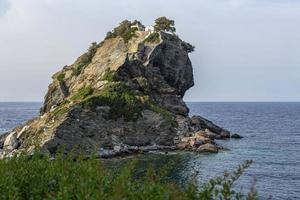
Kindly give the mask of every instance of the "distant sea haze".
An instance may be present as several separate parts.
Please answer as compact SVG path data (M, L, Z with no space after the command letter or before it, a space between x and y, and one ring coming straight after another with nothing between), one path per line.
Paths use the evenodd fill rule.
M237 165L248 159L252 159L254 163L245 173L237 183L237 188L243 187L244 191L250 188L253 175L257 180L257 189L261 199L267 199L271 194L274 200L289 199L287 200L299 199L300 195L300 103L290 103L246 102L242 103L234 102L213 103L209 102L188 102L191 115L198 114L235 133L239 133L245 137L240 140L217 141L223 146L230 149L230 151L224 151L217 154L196 154L187 161L179 166L175 176L182 180L186 179L190 171L197 170L200 172L197 179L200 184L217 175L221 175L224 170L230 170L235 169ZM42 103L0 103L0 134L10 130L16 126L38 115Z

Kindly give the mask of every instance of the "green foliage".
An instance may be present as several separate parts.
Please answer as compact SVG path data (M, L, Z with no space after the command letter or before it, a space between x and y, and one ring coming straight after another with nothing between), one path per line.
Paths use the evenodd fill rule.
M149 35L144 41L144 42L153 43L159 43L160 41L160 37L159 33L153 33Z
M234 184L248 167L252 164L252 160L246 160L242 165L238 166L237 170L231 173L228 172L224 172L224 175L210 180L210 181L203 185L199 194L198 199L207 199L211 200L216 199L226 200L233 199L239 200L241 199L254 200L258 199L257 194L255 190L251 190L246 197L245 195L244 195L240 192L236 192L233 188Z
M73 95L70 99L73 101L83 100L84 99L90 95L94 94L93 93L93 90L91 86L89 86L79 89L77 93Z
M59 105L61 106L69 104L71 102L67 99L63 100Z
M59 107L56 107L52 114L53 114L53 116L57 117L62 115L68 112L69 110L68 104L71 102L67 99L63 100L58 106Z
M231 175L217 178L210 181L202 188L198 189L193 181L186 187L171 182L167 177L168 173L165 173L165 167L159 170L155 170L152 166L144 173L137 176L135 172L137 171L138 161L133 161L128 163L116 170L109 169L103 166L101 162L94 157L87 159L81 155L77 156L70 154L66 156L62 153L58 153L54 159L36 153L30 157L22 155L7 159L0 160L0 199L14 200L41 199L64 199L113 200L124 199L139 200L143 199L168 200L178 199L183 200L195 199L200 200L209 200L218 199L222 200L233 199L242 199L253 200L257 199L257 195L249 194L247 196L233 190L231 180L235 181L235 178L229 178L232 176L236 177L235 172ZM243 170L248 166L242 165ZM247 198L252 195L252 199Z
M94 92L94 94L89 96L81 103L83 107L94 108L98 106L110 106L110 110L109 119L116 119L124 116L124 120L129 121L135 120L141 115L141 111L143 106L135 94L129 87L122 83L118 82L112 82L107 84L106 84L104 88L99 91Z
M132 28L131 26L136 22L132 23L127 20L123 20L118 27L114 28L115 29L111 32L108 32L105 39L116 38L118 36L122 37L125 43L129 43L128 42L131 38L136 37L135 32L136 30L137 32L137 28Z
M115 71L110 69L109 67L105 72L103 76L102 75L102 80L105 80L111 82L115 81L115 76L114 78L115 72Z
M121 35L121 36L126 44L127 42L128 44L128 42L131 38L136 37L135 32L136 30L137 32L137 28L131 28L127 31L126 31L122 34Z
M65 106L61 106L57 107L53 112L53 115L56 116L60 116L68 112L69 110L69 108Z
M60 73L57 77L57 80L61 83L64 81L65 75L64 73Z
M165 109L159 106L153 101L149 99L149 96L145 96L141 97L134 93L134 91L123 83L119 82L109 82L104 88L98 91L94 91L89 88L84 88L71 98L73 100L82 100L81 105L84 107L93 109L99 106L110 106L109 119L117 119L123 117L125 121L134 121L138 119L141 115L142 109L147 108L161 115L175 127L177 126L172 113Z
M95 42L93 42L90 47L89 46L88 52L84 53L79 59L79 60L76 64L76 65L73 70L73 75L78 76L81 72L87 65L91 63L92 59L97 51L97 48L100 46Z
M111 119L117 119L123 117L125 121L136 121L141 115L143 109L147 108L161 115L175 127L177 126L172 113L165 109L159 106L153 101L149 99L149 96L140 96L136 94L131 88L120 82L113 82L113 71L108 70L105 77L109 82L100 90L94 91L90 86L82 88L75 94L70 98L73 101L79 101L82 106L86 108L94 109L98 106L109 106L110 110L108 118Z
M174 26L175 24L174 20L171 20L167 18L164 16L162 17L160 17L155 20L155 23L154 27L155 31L169 31L173 33L177 30L176 29Z

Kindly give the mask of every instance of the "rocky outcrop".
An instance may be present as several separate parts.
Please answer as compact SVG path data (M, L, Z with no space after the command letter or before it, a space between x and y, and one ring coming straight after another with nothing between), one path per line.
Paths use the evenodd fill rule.
M3 149L5 140L9 133L5 133L1 135L0 136L0 149Z
M240 135L236 133L235 133L231 135L231 138L237 139L241 139L244 138Z
M230 133L226 130L199 116L189 117L189 110L183 99L185 92L194 85L192 65L188 55L192 49L190 44L183 41L176 35L163 32L153 33L135 30L129 26L124 28L124 22L122 28L117 30L125 30L127 34L117 32L109 35L104 41L98 44L93 43L86 53L79 57L72 65L66 66L60 71L53 75L53 81L49 86L41 112L39 117L30 121L23 126L16 128L10 133L0 138L0 147L6 153L24 151L30 153L37 147L43 152L53 154L62 146L68 151L79 148L88 154L97 151L100 157L106 157L160 149L165 150L183 149L199 151L217 152L219 148L215 144L214 139L225 139L230 137ZM158 37L154 40L148 39Z

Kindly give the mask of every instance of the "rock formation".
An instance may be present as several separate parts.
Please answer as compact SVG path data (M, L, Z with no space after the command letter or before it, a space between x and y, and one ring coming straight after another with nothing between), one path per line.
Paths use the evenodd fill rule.
M177 35L161 31L152 33L144 30L139 30L131 27L132 23L126 21L107 35L106 39L99 44L93 43L87 52L78 58L72 65L66 66L60 71L53 75L53 82L49 85L44 104L38 117L0 137L0 147L3 155L9 155L24 151L30 153L36 148L40 148L42 152L54 154L62 145L67 152L75 148L79 148L88 154L96 151L100 157L106 157L128 153L161 149L181 149L213 152L217 152L219 148L215 143L215 139L230 138L229 132L217 126L211 122L199 116L189 117L189 110L183 99L185 92L194 85L192 65L188 55L194 47L180 39Z

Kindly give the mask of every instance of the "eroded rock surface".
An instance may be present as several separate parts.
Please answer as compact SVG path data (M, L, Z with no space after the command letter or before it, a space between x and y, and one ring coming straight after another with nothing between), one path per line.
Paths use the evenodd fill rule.
M194 85L192 65L188 55L190 51L190 45L175 35L159 31L157 40L153 41L146 40L152 33L145 31L130 30L134 34L130 39L119 36L109 37L98 44L94 43L87 52L78 58L74 64L65 67L60 71L53 75L53 81L49 86L41 112L39 117L28 122L24 125L13 130L10 134L0 137L0 147L6 154L24 151L30 153L36 148L40 148L43 152L53 154L63 145L66 151L79 148L87 153L98 152L100 157L107 157L124 154L155 150L166 150L183 149L199 151L217 152L218 148L213 140L229 138L231 134L226 130L199 116L189 117L189 110L183 99L185 92Z

